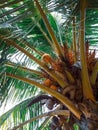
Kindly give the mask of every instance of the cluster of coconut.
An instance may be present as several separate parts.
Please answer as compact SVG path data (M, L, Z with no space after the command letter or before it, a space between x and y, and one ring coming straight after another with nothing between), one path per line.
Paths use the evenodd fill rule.
M57 59L53 60L51 56L49 54L45 54L42 56L42 60L48 65L49 65L50 69L52 70L59 75L60 75L60 77L64 78L64 68L66 67L64 63L59 59ZM68 125L65 126L65 123L67 124L69 124L65 122L68 122L66 121L69 119L62 115L56 115L58 116L53 116L53 117L50 123L50 130L61 130L65 128L66 126L66 128L70 127L69 128L71 127ZM45 78L43 82L43 84L47 87L51 88L53 90L63 94L64 96L64 92L63 88L61 88L59 84L46 73L44 71L45 75ZM44 103L49 110L51 110L59 104L61 105L61 108L59 109L65 109L67 108L60 103L60 102L55 99L48 99L44 100Z

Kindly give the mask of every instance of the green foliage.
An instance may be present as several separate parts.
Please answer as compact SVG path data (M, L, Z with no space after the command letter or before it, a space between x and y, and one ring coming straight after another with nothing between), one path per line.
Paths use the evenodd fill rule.
M2 130L3 128L3 124L7 124L5 123L6 122L10 120L9 125L8 123L6 127L6 129L11 126L18 125L21 121L21 123L31 118L39 115L41 111L40 112L41 107L40 104L33 105L29 110L27 107L28 103L35 97L31 97L31 98L26 99L17 104L12 108L1 116L0 119L0 125ZM34 122L29 124L28 129L31 128L33 128L34 130L35 125L40 121L34 121ZM28 127L24 126L24 130L25 129ZM11 124L14 123L13 125ZM36 113L35 111L36 109Z

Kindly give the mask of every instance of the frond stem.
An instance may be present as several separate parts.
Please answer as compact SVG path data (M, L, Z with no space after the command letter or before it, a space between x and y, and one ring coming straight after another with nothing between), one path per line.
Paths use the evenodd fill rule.
M41 56L43 55L43 53L36 49L27 42L26 40L22 39L19 41L25 43L25 45L31 49L31 50L36 52L37 53Z
M42 67L55 81L57 81L60 86L64 88L67 84L66 82L65 82L61 79L60 79L58 75L53 72L55 71L50 71L48 67L47 65L46 67L46 64L39 60L31 54L28 52L23 48L18 45L13 41L8 39L2 35L0 35L0 38L4 40L5 42L6 40L6 43L16 48L20 51L24 53L24 54L30 58Z
M81 10L81 17L80 22L81 20L80 24L81 28L80 35L80 55L82 67L82 71L81 69L82 73L82 80L83 90L84 98L93 100L94 102L95 100L92 89L90 83L88 73L86 60L85 51L85 13L86 1L84 0L80 0Z
M78 61L77 60L77 58L76 51L77 51L76 48L76 27L75 23L76 25L75 21L76 23L75 17L74 15L73 20L73 46L74 56L75 54L74 58L74 62Z
M14 68L16 65L17 68L22 70L25 71L32 73L33 73L42 77L43 77L43 76L42 72L32 69L30 69L26 67L22 66L12 63L8 63L10 62L4 64L7 66L12 67Z
M58 42L52 29L45 14L40 5L38 1L39 0L35 0L36 5L39 10L45 24L51 37L55 47L57 53L59 57L64 58L64 56L62 52L61 48Z
M11 129L12 130L17 130L17 129L22 127L28 123L32 122L32 121L45 117L49 116L47 117L49 117L57 115L66 115L64 116L69 117L70 114L68 110L56 110L58 111L53 111L47 112L38 116L32 118L28 120L23 123L22 123L19 125Z
M74 105L70 100L61 94L56 91L51 89L51 88L46 87L46 86L35 81L27 78L15 75L11 74L6 74L6 76L12 78L17 79L30 84L33 85L34 85L38 87L47 93L48 93L57 99L65 105L79 120L81 116L81 113Z

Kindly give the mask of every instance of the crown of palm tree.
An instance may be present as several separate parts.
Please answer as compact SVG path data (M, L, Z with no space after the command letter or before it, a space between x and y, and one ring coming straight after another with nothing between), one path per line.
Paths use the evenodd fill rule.
M93 105L97 111L98 110L95 104L98 98L97 94L98 84L98 60L96 55L98 46L98 37L97 39L98 31L98 11L97 9L98 5L98 1L86 0L86 5L84 0L65 0L67 1L59 0L16 0L0 0L0 77L1 75L0 84L1 85L0 92L0 99L1 111L6 112L0 116L0 125L2 130L9 129L13 128L13 130L20 128L29 130L34 129L42 129L46 130L50 129L62 129L66 128L68 129L72 128L74 123L74 130L78 127L75 123L80 121L76 121L82 119L82 115L86 117L87 119L91 118L92 119L91 115L95 116L94 122L98 119L92 112L92 107ZM82 11L85 11L86 8L86 13L84 18ZM47 108L52 110L51 112L47 112ZM85 34L83 29L85 23ZM91 110L87 110L90 106ZM85 35L83 38L82 34ZM41 118L41 120L36 120ZM55 124L51 123L51 119L53 123ZM85 129L89 128L87 126ZM5 110L9 108L9 110Z

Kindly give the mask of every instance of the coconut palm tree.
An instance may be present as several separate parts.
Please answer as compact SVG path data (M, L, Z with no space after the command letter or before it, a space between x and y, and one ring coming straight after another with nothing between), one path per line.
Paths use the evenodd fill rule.
M0 55L1 53L0 61L1 83L0 96L1 105L2 111L8 107L10 108L2 114L0 118L0 126L2 130L8 129L17 130L15 129L25 130L29 130L33 129L40 130L42 129L47 130L59 130L72 129L91 130L98 129L98 123L97 125L98 117L98 103L97 105L98 97L97 91L98 89L98 58L96 58L96 54L97 50L90 48L92 45L97 46L97 32L98 20L96 16L98 15L98 10L90 10L97 7L98 3L96 0L96 5L93 1L88 2L84 0L75 0L74 2L71 0L64 1L60 0L40 1L36 0L32 1L28 0L22 1L24 0L11 0L9 1L5 0L1 0L0 4L0 19L1 17L0 26ZM86 8L90 8L90 9L86 10Z

